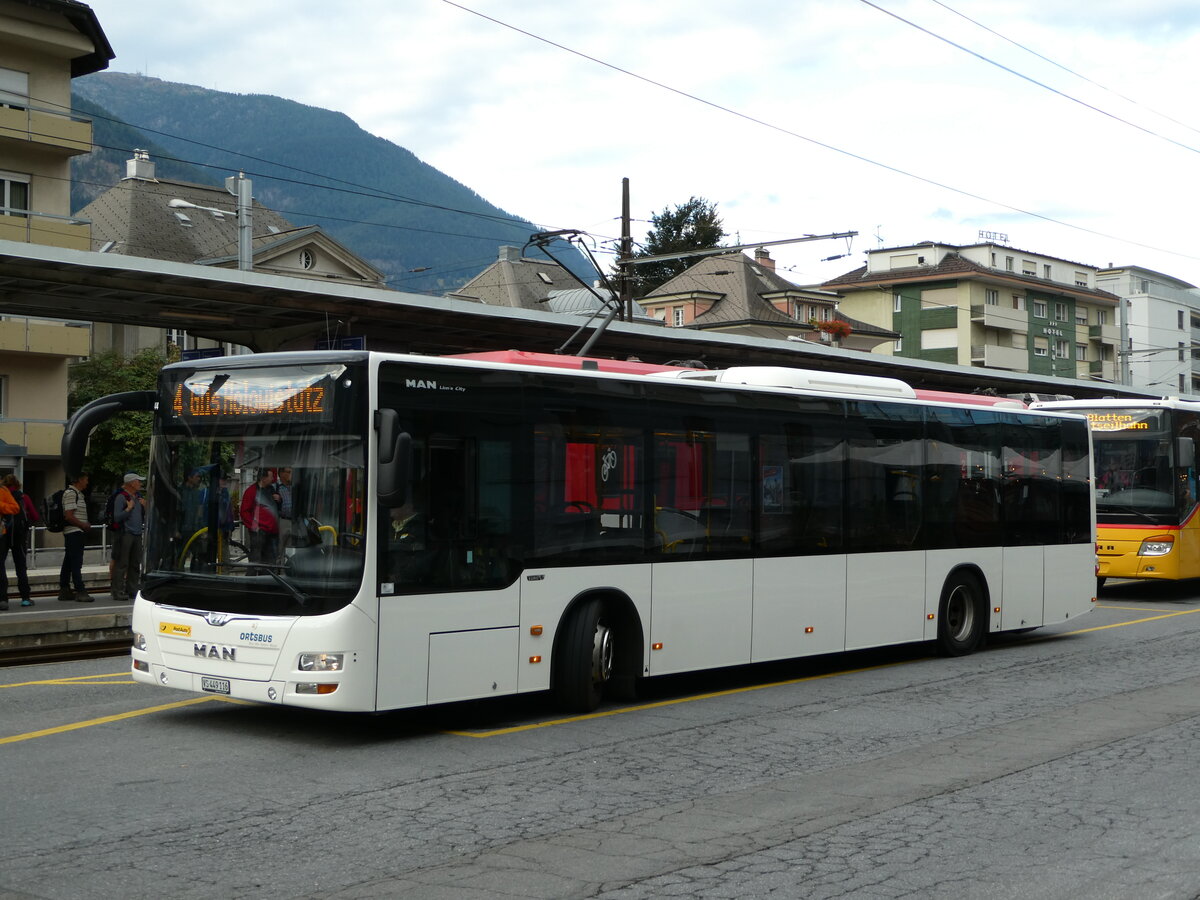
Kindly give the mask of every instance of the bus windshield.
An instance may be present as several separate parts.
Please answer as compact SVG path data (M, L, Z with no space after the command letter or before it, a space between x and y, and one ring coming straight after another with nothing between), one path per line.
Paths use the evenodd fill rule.
M1120 522L1164 525L1177 524L1195 502L1195 471L1190 465L1179 466L1174 457L1170 411L1155 409L1125 409L1118 412L1088 413L1094 433L1097 516L1103 522Z
M364 567L365 421L365 370L336 364L200 370L176 367L164 369L149 485L150 497L144 594L155 602L231 613L306 615L321 614L346 605L358 591Z

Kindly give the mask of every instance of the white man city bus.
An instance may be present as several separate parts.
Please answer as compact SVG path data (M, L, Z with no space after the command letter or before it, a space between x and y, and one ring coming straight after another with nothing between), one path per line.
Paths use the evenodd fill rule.
M1200 434L1200 402L1171 398L1155 400L1125 400L1060 401L1033 404L1035 408L1086 415L1091 425L1095 450L1098 574L1101 585L1107 577L1170 580L1200 577L1200 519L1197 515L1196 439Z
M144 682L262 702L351 711L381 710L550 690L567 709L590 710L607 697L625 700L645 677L913 642L932 641L947 655L972 652L991 634L1058 623L1088 611L1094 598L1095 555L1089 433L1083 417L921 399L901 381L781 368L704 370L512 352L439 358L348 351L256 355L177 363L163 368L158 391L99 400L71 418L63 451L80 459L89 428L119 408L155 408L144 587L133 609L132 677ZM292 468L292 519L280 524L273 558L246 559L244 527L225 512L282 466ZM255 509L256 528L271 520Z

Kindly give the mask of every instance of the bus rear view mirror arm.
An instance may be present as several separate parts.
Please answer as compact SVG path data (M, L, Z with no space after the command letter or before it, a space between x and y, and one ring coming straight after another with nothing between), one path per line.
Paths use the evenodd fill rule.
M67 474L73 478L81 472L91 431L98 425L120 412L137 411L154 411L157 403L157 391L150 390L125 392L105 396L89 402L72 414L64 430L60 447L62 460Z

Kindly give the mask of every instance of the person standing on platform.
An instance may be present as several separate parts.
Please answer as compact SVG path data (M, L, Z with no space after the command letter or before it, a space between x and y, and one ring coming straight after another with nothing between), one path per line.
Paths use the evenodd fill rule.
M84 535L92 529L88 517L85 493L89 483L89 475L81 472L64 491L62 497L64 520L64 556L59 578L59 601L94 602L94 598L86 592L82 574L84 551Z
M6 555L11 541L14 525L14 518L21 511L17 502L8 491L0 486L0 611L7 611L9 607L8 600L8 581L7 574L3 567L3 560Z
M0 486L6 489L17 505L17 511L11 514L11 524L6 535L7 545L6 550L11 551L22 607L31 607L35 605L31 595L31 589L27 569L27 557L29 534L31 527L40 523L40 518L30 498L23 492L20 480L13 474L7 474L0 481ZM8 596L5 558L0 555L0 585L3 589L3 602L7 602Z
M146 501L141 492L143 477L135 473L128 473L124 476L122 492L118 495L114 504L114 520L113 555L114 562L111 589L112 599L117 602L127 602L135 598L140 585L142 550Z

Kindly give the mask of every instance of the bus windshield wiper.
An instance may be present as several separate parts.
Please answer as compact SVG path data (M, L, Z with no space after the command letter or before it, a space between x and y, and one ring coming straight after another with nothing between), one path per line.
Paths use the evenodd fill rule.
M279 584L289 591L299 604L303 606L311 597L307 594L303 592L288 580L271 569L266 569L266 573Z
M1138 517L1145 521L1155 525L1162 524L1154 516L1140 509L1135 508L1131 506L1103 505L1097 503L1097 509L1116 514L1130 514Z

